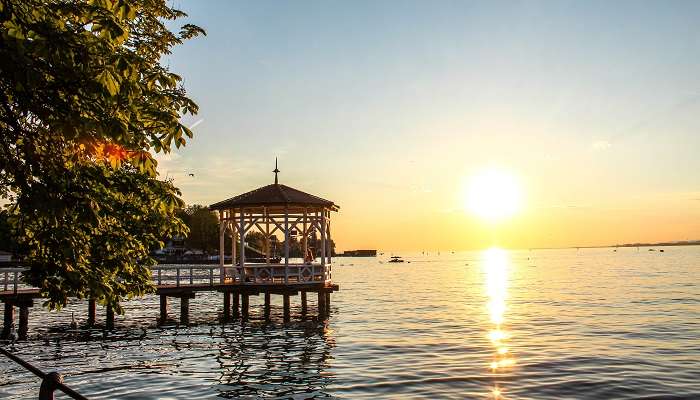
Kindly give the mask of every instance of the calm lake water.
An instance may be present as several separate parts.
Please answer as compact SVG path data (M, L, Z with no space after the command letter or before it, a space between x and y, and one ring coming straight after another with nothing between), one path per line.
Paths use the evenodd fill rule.
M700 398L700 247L666 247L664 253L641 248L561 250L505 251L498 250L438 255L402 254L412 263L388 264L385 257L336 259L333 276L342 289L333 295L330 319L326 323L302 322L282 325L281 299L274 297L273 319L279 323L267 325L261 322L217 324L222 307L221 295L199 294L191 303L192 327L155 327L159 303L156 296L128 303L126 316L117 317L117 331L104 336L100 330L73 334L68 328L72 309L80 323L86 319L86 304L76 304L58 314L32 308L30 318L30 341L16 344L16 353L46 370L58 370L65 374L67 383L90 398L148 399L246 398L384 398L623 399ZM0 399L35 398L39 380L5 358L0 356ZM261 318L262 296L251 298L252 319ZM171 315L178 315L178 302L171 302ZM292 300L299 314L298 298Z

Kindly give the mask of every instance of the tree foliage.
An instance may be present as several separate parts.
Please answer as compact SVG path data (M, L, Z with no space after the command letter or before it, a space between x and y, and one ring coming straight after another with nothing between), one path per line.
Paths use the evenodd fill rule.
M189 229L189 233L185 241L186 248L202 250L206 254L210 254L218 251L219 241L219 221L217 215L204 206L195 204L187 207L182 211L181 218Z
M119 310L119 300L151 290L147 267L154 262L148 255L150 248L159 246L162 237L186 232L186 228L174 213L182 205L178 191L169 183L158 180L152 152L168 152L173 144L177 147L183 146L193 133L179 121L183 114L197 112L197 106L186 94L179 77L159 62L176 45L204 31L187 23L177 34L167 29L166 22L185 16L183 12L169 7L164 0L94 0L90 1L36 0L0 0L0 190L0 196L11 202L8 211L20 254L31 268L28 281L40 286L51 307L63 306L69 296L92 297Z

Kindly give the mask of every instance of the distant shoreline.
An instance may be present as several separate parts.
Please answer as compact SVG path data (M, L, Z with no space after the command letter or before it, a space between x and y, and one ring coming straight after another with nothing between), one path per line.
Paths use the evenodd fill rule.
M622 248L639 247L660 247L683 246L695 246L700 245L700 240L695 240L691 241L680 241L668 242L646 243L630 243L611 245L587 246L576 246L554 247L544 247L532 248L529 250L539 250L562 249L584 249L607 248L624 247Z

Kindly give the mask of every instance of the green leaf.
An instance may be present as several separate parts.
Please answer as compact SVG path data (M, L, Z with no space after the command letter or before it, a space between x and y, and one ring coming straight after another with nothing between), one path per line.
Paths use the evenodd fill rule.
M116 77L111 73L109 69L104 69L97 77L98 82L109 92L111 96L115 96L119 90L119 83Z

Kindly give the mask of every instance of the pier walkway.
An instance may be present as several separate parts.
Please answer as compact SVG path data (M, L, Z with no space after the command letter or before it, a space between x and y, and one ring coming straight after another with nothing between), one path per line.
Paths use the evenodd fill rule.
M283 313L285 323L290 320L291 296L300 295L302 315L306 315L308 310L307 293L317 293L318 318L325 318L330 310L330 293L339 290L339 285L331 283L332 268L330 264L280 264L247 264L243 267L227 265L157 265L151 268L156 295L160 295L160 311L159 322L163 323L168 320L168 298L176 298L180 299L180 324L189 324L189 300L195 298L197 292L218 292L222 294L223 308L222 320L227 321L239 319L246 321L249 316L249 297L264 294L264 318L269 321L271 295L283 295ZM34 304L34 299L41 298L39 289L23 284L22 274L28 269L18 266L7 268L0 268L0 299L4 304L3 328L1 338L6 338L10 333L14 320L15 308L19 308L19 323L17 331L20 340L26 339L28 331L29 310ZM96 302L90 299L88 303L88 326L95 326ZM107 306L105 325L106 329L114 329L114 312Z

